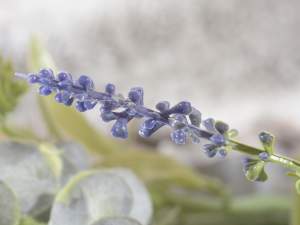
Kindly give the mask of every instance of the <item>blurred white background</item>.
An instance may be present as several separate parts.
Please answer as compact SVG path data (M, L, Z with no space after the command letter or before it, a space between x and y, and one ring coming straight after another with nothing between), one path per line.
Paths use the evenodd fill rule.
M189 100L202 111L204 117L212 117L228 121L231 126L239 129L242 140L249 143L257 143L257 133L262 130L269 130L279 137L279 149L288 149L288 154L297 154L296 147L300 142L300 107L299 103L300 93L300 39L300 1L294 0L283 1L253 0L242 1L234 0L190 0L186 1L174 0L92 0L88 1L30 0L0 0L0 51L14 61L19 71L26 71L28 44L33 35L38 36L48 48L60 69L69 71L78 76L83 73L89 75L94 79L99 90L103 89L105 83L110 82L115 83L121 92L126 93L131 86L142 86L145 90L145 103L152 108L159 100L169 100L174 104L182 100ZM157 136L154 143L164 154L170 154L186 163L192 163L198 166L208 161L199 157L199 147L191 146L189 151L178 150L168 139L159 140ZM28 95L13 119L27 126L33 126L40 131L44 128L36 122L37 115L32 95ZM105 127L104 133L110 135L106 125L100 122L97 110L86 115L98 128ZM24 111L33 112L24 118ZM228 167L229 171L235 171L235 167ZM234 179L227 174L227 179Z

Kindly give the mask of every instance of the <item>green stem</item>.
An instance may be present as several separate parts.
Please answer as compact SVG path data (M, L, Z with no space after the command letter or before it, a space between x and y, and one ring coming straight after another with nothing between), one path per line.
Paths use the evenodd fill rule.
M272 154L269 159L268 161L271 162L279 164L286 168L293 170L300 173L300 162L296 160L277 154ZM230 143L233 144L233 149L240 152L257 157L258 157L259 154L265 151L265 150L258 148L254 147L244 144L232 139L231 141L230 139Z

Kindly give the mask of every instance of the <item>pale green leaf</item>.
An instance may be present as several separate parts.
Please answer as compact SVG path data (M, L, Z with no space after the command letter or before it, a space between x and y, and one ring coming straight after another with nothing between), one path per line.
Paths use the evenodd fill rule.
M112 217L110 218L105 218L98 221L92 224L93 225L142 225L139 222L131 218L125 217Z
M20 215L19 203L16 196L14 192L5 182L1 181L0 182L0 225L19 225Z
M47 157L56 157L52 155L46 154L42 151L40 151L36 145L28 143L10 142L4 142L0 144L0 179L4 181L12 188L20 202L22 212L27 213L33 211L38 203L40 198L45 198L42 196L53 196L56 192L58 187L59 181L56 173L57 169L51 167L56 165L52 158L51 160ZM48 207L52 202L47 202L48 206L44 203L44 207ZM56 158L55 161L59 159Z
M127 216L131 211L133 203L133 196L130 188L120 176L106 171L86 171L88 172L83 172L72 178L65 187L61 190L57 196L52 209L49 225L88 225L102 218L112 216Z
M81 145L74 142L62 142L56 145L58 149L60 152L61 159L63 160L63 165L61 179L61 185L65 185L72 176L83 170L86 170L91 167L91 160L89 156L85 150Z

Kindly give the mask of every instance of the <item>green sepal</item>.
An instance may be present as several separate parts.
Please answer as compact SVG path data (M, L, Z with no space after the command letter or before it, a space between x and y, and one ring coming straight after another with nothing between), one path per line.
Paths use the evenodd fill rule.
M252 166L251 164L245 174L247 179L251 181L257 181L262 182L266 181L268 177L264 169L264 167L265 163L262 161L257 161L255 164L254 162Z
M263 146L264 150L270 154L270 155L274 153L274 149L275 137L274 135L268 132L264 131L259 133L259 138Z

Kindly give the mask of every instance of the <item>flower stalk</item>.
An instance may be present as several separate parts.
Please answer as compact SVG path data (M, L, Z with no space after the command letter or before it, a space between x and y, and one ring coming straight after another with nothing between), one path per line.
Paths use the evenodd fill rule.
M140 136L147 138L162 127L167 126L171 128L170 137L175 144L181 145L186 144L190 139L193 144L201 144L205 154L209 157L213 157L217 155L224 157L231 151L235 150L248 155L252 158L245 158L243 168L247 178L252 181L265 181L267 178L264 168L267 163L276 163L293 171L295 176L300 180L300 162L275 153L274 148L275 138L272 134L265 132L259 133L259 139L263 148L257 148L238 142L235 138L238 133L236 129L230 129L226 123L209 118L202 121L202 113L194 107L187 101L182 101L172 106L166 101L161 101L156 104L156 110L148 108L144 105L144 90L140 87L132 87L126 97L116 92L116 87L112 84L106 84L104 93L95 90L93 81L87 75L82 75L75 81L69 72L59 72L56 76L51 69L45 68L36 73L25 74L17 72L16 76L26 80L31 84L38 84L40 95L45 96L55 93L55 100L59 103L68 106L74 105L79 112L84 112L99 106L100 112L100 116L104 122L110 122L114 121L111 132L114 137L126 139L128 136L127 124L134 119L143 119L139 132Z

